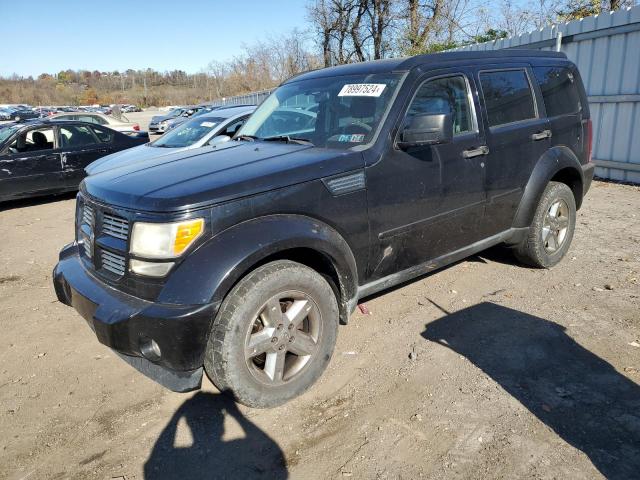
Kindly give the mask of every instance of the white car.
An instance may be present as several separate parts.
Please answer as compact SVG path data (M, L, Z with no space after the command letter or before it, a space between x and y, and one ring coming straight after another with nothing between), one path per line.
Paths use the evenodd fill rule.
M216 145L230 140L240 128L255 109L255 106L242 106L216 110L207 115L198 116L183 123L152 142L106 156L92 163L85 168L86 174L91 175L127 164L167 155L186 150Z
M114 130L127 134L136 133L140 131L140 127L138 123L130 122L123 114L119 120L114 117L100 113L94 112L75 112L71 113L62 113L53 115L49 117L50 119L63 120L76 120L106 126Z

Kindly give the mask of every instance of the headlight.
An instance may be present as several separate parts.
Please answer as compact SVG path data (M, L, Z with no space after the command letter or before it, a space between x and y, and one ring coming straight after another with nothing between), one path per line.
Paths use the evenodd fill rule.
M204 219L200 218L181 222L169 223L150 223L138 222L134 223L131 244L130 252L135 255L146 258L155 259L164 259L175 258L184 253L187 249L204 231Z

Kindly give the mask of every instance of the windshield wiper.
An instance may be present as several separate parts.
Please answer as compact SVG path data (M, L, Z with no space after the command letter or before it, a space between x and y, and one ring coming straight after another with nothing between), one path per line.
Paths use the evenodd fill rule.
M258 137L251 135L247 135L243 134L235 137L234 140L243 141L255 141Z
M287 136L289 135L281 135L279 136L268 137L261 140L266 141L278 141L303 145L307 145L314 146L314 145L310 140L302 138Z

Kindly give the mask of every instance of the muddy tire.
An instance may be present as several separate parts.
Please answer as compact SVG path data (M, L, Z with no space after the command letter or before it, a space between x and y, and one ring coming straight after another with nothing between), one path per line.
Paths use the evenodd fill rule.
M339 316L338 305L333 289L322 276L310 268L295 262L283 260L264 265L250 273L235 286L225 299L216 318L209 338L205 355L205 372L220 391L231 393L239 403L252 407L263 408L278 406L300 395L318 380L330 361L335 346Z
M549 268L560 262L569 249L575 229L576 213L575 199L570 188L565 183L550 182L543 193L536 210L534 218L527 236L514 250L516 257L522 262L528 265L540 268Z

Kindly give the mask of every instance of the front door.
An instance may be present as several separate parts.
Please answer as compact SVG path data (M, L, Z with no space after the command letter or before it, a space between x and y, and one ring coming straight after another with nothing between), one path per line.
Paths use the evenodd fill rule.
M445 113L453 115L453 140L448 143L404 149L398 148L396 139L391 139L387 151L377 163L367 168L367 186L372 245L369 268L370 280L375 280L436 258L473 243L479 239L479 227L483 219L485 197L484 182L484 162L486 148L476 115L476 106L471 87L473 80L465 69L427 74L416 83L412 100L402 117L400 130L411 121L412 116L421 113Z
M20 133L16 137L0 155L0 197L6 199L48 190L55 190L61 186L62 167L60 151L56 148L54 131L53 126L33 129Z

